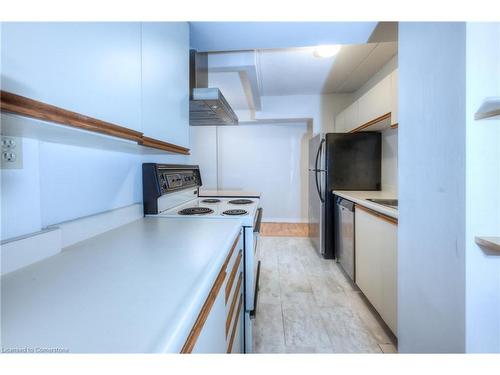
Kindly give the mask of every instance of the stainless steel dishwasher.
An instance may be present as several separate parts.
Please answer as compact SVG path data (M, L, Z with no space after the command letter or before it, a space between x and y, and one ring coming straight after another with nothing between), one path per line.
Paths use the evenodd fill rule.
M336 202L336 221L335 230L337 257L337 261L354 283L355 279L355 250L354 219L354 203L341 197L337 197Z

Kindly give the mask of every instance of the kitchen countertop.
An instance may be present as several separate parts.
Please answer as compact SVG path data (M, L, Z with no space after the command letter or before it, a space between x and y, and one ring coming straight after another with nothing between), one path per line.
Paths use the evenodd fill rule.
M71 353L126 352L179 352L183 345L241 227L239 219L183 219L146 217L66 248L61 253L2 277L1 294L1 309L2 347L4 351L10 348L52 348L67 350Z
M338 191L334 190L332 193L339 196L365 207L371 209L380 213L398 219L398 210L393 208L378 204L367 200L368 198L373 199L397 199L398 197L396 192L384 191Z

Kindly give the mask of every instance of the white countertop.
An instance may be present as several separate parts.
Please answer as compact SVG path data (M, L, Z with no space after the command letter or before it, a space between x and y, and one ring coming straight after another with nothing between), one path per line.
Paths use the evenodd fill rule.
M333 194L340 196L353 202L383 214L398 219L398 210L393 208L378 204L367 200L368 199L397 199L398 197L396 192L384 191L340 191L334 190Z
M216 278L241 225L239 220L197 218L193 219L155 218L147 217L66 248L62 253L3 276L1 285L2 299L1 323L3 348L55 348L68 349L70 353L87 352L179 352Z

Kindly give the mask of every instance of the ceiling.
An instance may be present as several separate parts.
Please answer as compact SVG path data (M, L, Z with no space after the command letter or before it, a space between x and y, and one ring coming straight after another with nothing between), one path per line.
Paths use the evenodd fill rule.
M190 22L190 47L202 52L250 50L278 48L304 47L325 44L357 44L366 43L377 26L377 22Z
M336 56L332 58L318 58L313 55L313 48L299 48L264 50L257 50L257 70L259 74L259 82L261 90L261 95L267 96L339 93L350 93L356 91L365 83L390 60L397 54L397 41L387 43L377 43L350 45L344 45Z

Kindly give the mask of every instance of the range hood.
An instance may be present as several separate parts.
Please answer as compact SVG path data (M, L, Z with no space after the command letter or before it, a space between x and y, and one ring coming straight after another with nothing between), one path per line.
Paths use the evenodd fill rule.
M218 88L208 88L208 53L199 53L194 50L190 50L190 106L189 121L191 126L230 125L238 125L238 118Z

